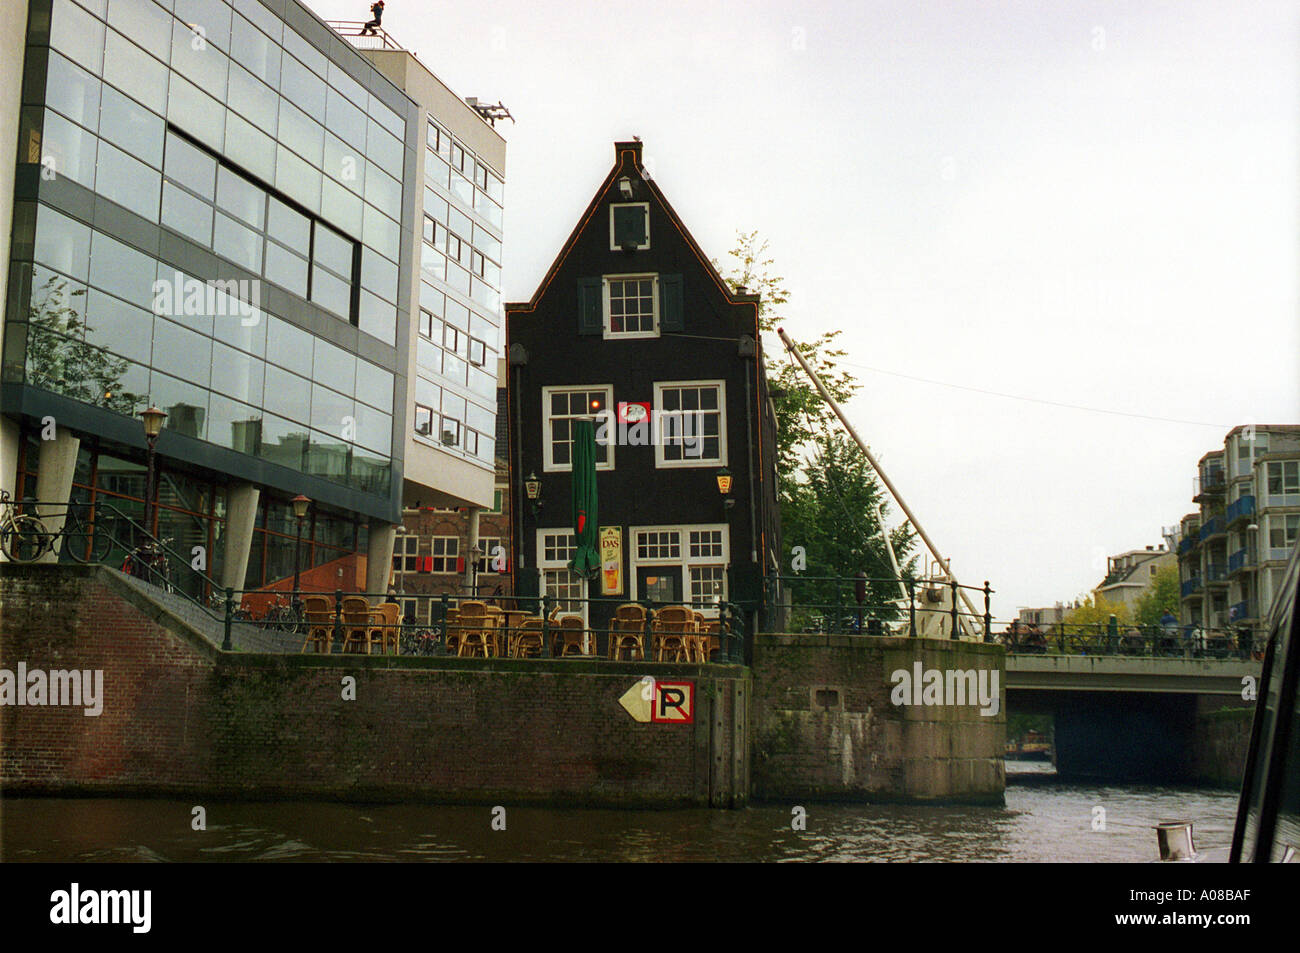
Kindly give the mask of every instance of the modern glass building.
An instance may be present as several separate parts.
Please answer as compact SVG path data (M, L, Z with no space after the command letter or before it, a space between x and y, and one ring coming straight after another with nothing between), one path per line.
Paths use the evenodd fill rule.
M160 473L156 531L183 551L205 546L211 575L228 586L255 588L292 575L294 521L288 503L298 493L313 499L304 568L369 555L368 589L386 585L394 531L401 520L407 446L416 424L411 376L417 251L430 135L426 112L343 38L293 0L31 0L23 28L9 23L0 60L21 62L21 83L0 104L0 133L17 142L12 183L0 182L13 207L4 301L0 486L28 499L105 500L138 517L143 515L145 440L138 412L152 404L168 413L157 447ZM474 182L457 192L442 174L443 250L457 226L467 249L463 262L439 264L438 320L452 310L466 338L446 350L460 362L432 405L457 442L443 445L473 459L483 451L490 499L493 427L470 408L493 405L494 390L470 374L474 357L497 347L495 329L475 322L470 305L494 306L485 257L475 283L475 221L456 219L457 195L477 196ZM471 159L465 173L499 196L500 177L483 178ZM481 244L500 259L499 205L494 245ZM415 487L439 485L428 468Z

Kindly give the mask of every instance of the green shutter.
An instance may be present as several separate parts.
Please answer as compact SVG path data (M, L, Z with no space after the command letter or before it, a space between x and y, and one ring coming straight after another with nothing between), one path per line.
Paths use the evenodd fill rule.
M640 205L632 206L618 206L613 208L614 222L614 240L616 245L621 246L629 243L638 247L646 242L646 209Z
M603 331L602 311L603 307L602 280L598 278L585 278L579 280L579 310L578 333L582 335L601 335Z
M683 278L681 274L663 275L659 276L660 292L661 332L682 332L684 328L683 309L684 311Z

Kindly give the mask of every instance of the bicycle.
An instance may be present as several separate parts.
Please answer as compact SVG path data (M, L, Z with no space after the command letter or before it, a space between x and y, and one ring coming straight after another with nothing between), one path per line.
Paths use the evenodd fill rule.
M277 630L299 634L307 634L307 624L305 616L300 606L292 602L286 602L283 597L277 597L276 601L268 610L263 619L266 626Z
M163 548L173 540L168 538L160 541L152 539L137 546L128 552L122 563L121 571L126 574L135 576L153 583L169 593L176 591L171 579L170 563Z
M112 536L104 527L104 521L100 520L97 524L90 504L70 504L61 535L63 539L61 552L67 553L72 560L81 563L94 564L105 563L114 546Z
M442 640L435 632L424 629L419 631L409 632L404 632L401 637L401 646L399 654L408 655L429 656L438 655Z
M29 514L15 514L15 502L7 491L0 491L0 550L10 560L19 563L36 562L53 549L54 536L39 517Z

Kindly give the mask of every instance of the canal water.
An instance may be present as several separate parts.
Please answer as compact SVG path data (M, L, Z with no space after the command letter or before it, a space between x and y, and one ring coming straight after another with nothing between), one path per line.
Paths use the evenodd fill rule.
M505 807L505 830L494 830L492 806L362 805L313 802L208 802L138 799L7 799L0 803L0 859L7 861L111 862L116 861L875 861L1145 862L1156 859L1155 823L1169 819L1192 820L1197 850L1229 847L1236 808L1236 792L1190 787L1062 783L1036 766L1009 762L1006 806L985 808L764 803L738 811L633 811ZM206 809L206 831L193 831L190 820L196 802ZM806 830L792 830L795 806L806 810Z

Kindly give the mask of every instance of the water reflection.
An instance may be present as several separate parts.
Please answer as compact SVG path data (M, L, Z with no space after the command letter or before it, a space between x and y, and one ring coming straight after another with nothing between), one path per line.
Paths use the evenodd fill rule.
M190 830L192 803L170 800L8 799L0 807L0 844L3 860L122 862L155 861L889 861L1140 862L1154 860L1156 821L1175 817L1193 820L1198 850L1229 845L1236 806L1235 791L1128 785L1062 785L1049 778L1043 783L1011 782L1003 808L807 804L807 831L791 831L791 805L763 804L740 811L621 811L508 807L506 831L492 831L490 806L358 805L315 803L206 803L208 830ZM1105 809L1105 830L1094 830L1095 806Z

